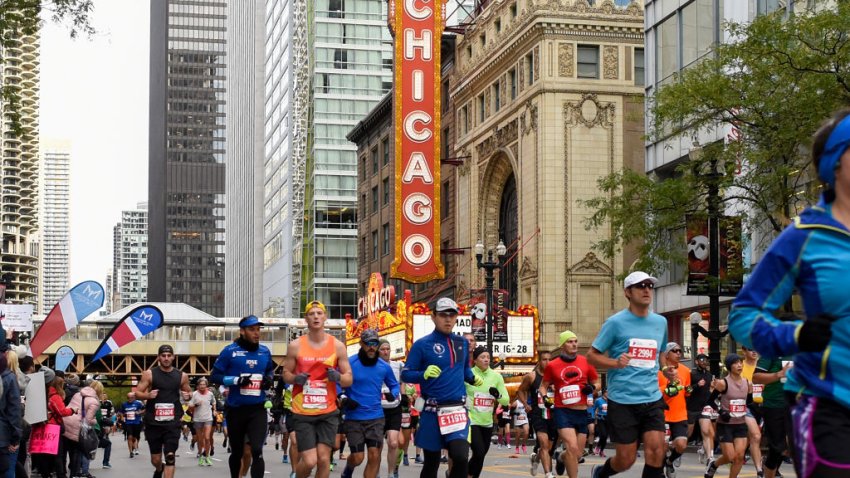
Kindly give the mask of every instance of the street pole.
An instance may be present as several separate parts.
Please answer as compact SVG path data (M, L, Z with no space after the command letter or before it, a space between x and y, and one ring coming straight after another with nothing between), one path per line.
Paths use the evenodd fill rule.
M718 183L719 175L716 170L717 162L716 158L711 158L709 162L711 169L709 174L708 195L709 232L709 332L713 338L709 343L709 359L711 373L718 378L720 374L720 338L719 275L719 196Z
M494 358L493 351L493 320L494 316L493 311L493 303L494 273L494 268L490 267L485 267L485 292L487 312L486 329L487 339L487 350L492 360ZM488 253L488 259L487 264L492 265L493 263L493 252L491 249Z

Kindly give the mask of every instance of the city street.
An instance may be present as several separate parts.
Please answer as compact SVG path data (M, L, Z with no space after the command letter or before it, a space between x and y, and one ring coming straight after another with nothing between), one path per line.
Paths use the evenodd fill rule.
M149 478L153 472L149 462L147 444L143 438L140 455L132 460L128 456L125 443L121 435L112 435L113 447L112 470L101 470L102 450L98 450L98 455L91 465L91 473L98 478ZM180 478L206 478L210 476L227 476L227 468L226 457L221 446L222 435L215 435L217 453L213 457L214 467L198 467L194 452L188 451L188 443L181 441L176 476ZM490 449L482 476L489 478L504 478L520 476L530 476L528 455L517 455L510 451L494 448ZM278 478L288 478L290 471L290 465L281 463L281 452L275 450L271 440L265 449L266 474ZM677 478L702 478L705 466L698 463L696 453L690 452L683 457L682 466L677 469ZM422 466L414 464L412 455L410 467L401 466L399 477L404 478L417 478ZM579 477L589 477L592 464L604 462L602 458L593 456L586 458L586 463L580 466ZM634 468L626 473L618 474L617 477L636 478L641 477L642 461L640 457ZM747 464L739 475L743 478L756 477L753 465ZM728 467L724 467L717 471L717 477L724 477L728 475ZM340 475L342 468L339 464L330 476L335 477ZM362 476L363 464L355 472L355 477ZM381 478L386 476L385 464L381 463ZM784 465L786 476L791 476L790 466ZM543 478L542 467L536 476ZM442 478L444 466L438 476Z

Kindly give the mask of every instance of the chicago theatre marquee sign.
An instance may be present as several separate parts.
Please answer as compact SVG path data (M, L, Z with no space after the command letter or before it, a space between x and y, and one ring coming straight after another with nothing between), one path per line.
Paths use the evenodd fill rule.
M440 200L440 88L441 84L440 45L443 28L444 0L389 0L388 19L395 41L394 115L395 137L395 254L390 276L415 283L444 278L444 266L441 261L439 208Z

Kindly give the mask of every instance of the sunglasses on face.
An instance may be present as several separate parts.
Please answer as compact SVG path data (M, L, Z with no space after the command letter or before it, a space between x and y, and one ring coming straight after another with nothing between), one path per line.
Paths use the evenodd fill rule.
M683 351L680 349L674 349L669 352L680 354Z
M364 342L364 344L368 347L377 347L381 344L380 343L379 341L371 341L367 342Z
M630 287L636 288L643 289L654 289L654 285L650 282L646 282L642 283L636 284Z

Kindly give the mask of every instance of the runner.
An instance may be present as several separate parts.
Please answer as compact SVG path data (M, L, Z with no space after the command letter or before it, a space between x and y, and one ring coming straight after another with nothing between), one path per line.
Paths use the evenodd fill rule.
M753 378L754 381L763 386L761 409L764 421L764 432L767 438L768 450L763 469L765 478L776 478L784 454L787 449L787 438L791 432L790 424L788 418L788 409L783 390L783 384L786 380L786 374L792 366L792 362L779 359L768 359L763 357L759 359ZM756 399L756 383L752 385L754 390L753 398Z
M416 391L415 385L409 384L401 384L402 390L401 404L402 408L401 429L399 444L400 453L402 456L402 462L404 466L409 466L409 460L408 453L409 445L411 441L412 433L415 428L414 420L418 420L418 414L415 418L412 414L414 410L413 405L415 401Z
M213 366L210 381L229 387L225 407L225 418L232 449L228 461L231 478L240 478L240 469L246 441L251 444L251 478L263 478L265 467L262 451L267 431L265 401L265 391L272 388L276 364L273 360L269 349L260 343L260 331L263 324L256 316L250 315L241 319L239 323L239 337L221 351Z
M535 433L537 444L530 458L531 464L530 474L536 477L538 465L542 463L544 473L547 478L552 476L551 452L558 437L558 431L551 417L551 408L554 404L554 391L550 385L546 395L540 395L539 390L545 369L551 358L551 353L543 351L539 353L539 359L533 371L525 375L517 391L517 397L523 403L528 414L531 427Z
M469 461L468 475L473 478L479 478L484 464L485 457L490 448L493 429L493 413L496 401L503 406L509 403L510 398L502 376L490 368L490 355L484 347L477 347L473 352L472 356L474 362L473 373L484 382L479 386L466 384L467 407L469 411L472 455Z
M416 341L411 348L401 377L404 383L421 383L421 400L424 404L420 414L419 430L414 440L424 451L425 459L420 478L436 478L440 462L440 450L446 448L453 464L448 478L467 478L469 446L468 416L465 407L466 393L463 381L479 387L484 381L474 375L469 364L469 353L467 340L452 333L452 329L456 325L459 308L451 298L440 298L435 306L436 314L433 318L435 329L432 333Z
M593 465L592 474L593 478L605 478L630 469L636 460L639 439L644 445L645 461L642 477L647 478L660 478L664 475L662 465L666 454L664 438L665 427L664 414L664 402L657 384L658 358L666 366L666 360L660 352L667 340L667 319L649 310L652 299L652 291L658 280L639 270L628 275L624 282L624 294L629 303L628 308L616 313L605 321L588 354L588 361L594 366L608 369L608 422L612 424L609 431L611 438L616 444L616 456L607 459L603 466Z
M510 449L511 421L511 411L509 406L503 406L499 405L496 410L496 414L498 418L497 448L501 449L503 447Z
M353 383L352 374L345 346L325 331L326 309L322 303L314 300L308 303L305 310L308 333L289 343L283 369L283 377L286 383L293 384L291 428L295 433L299 459L296 465L296 477L306 478L315 467L317 478L327 478L330 471L331 456L339 423L339 415L337 407L337 385L348 387Z
M384 411L385 422L384 426L387 444L387 467L388 475L398 478L398 467L401 457L399 453L400 437L400 433L402 422L402 406L401 399L388 401L387 398L390 391L385 384L381 391L383 396L381 404ZM381 359L390 365L397 383L400 383L400 374L404 364L400 361L394 361L390 360L391 348L389 341L382 339L380 343L378 352Z
M213 418L216 412L215 405L215 399L212 393L208 388L208 380L202 377L197 381L196 390L193 394L189 404L192 409L193 425L196 431L199 455L198 462L198 466L212 466L212 462L210 458L210 454L212 443L212 432Z
M351 450L342 474L342 478L351 478L356 467L363 462L365 449L368 457L363 476L367 478L377 478L379 471L381 458L380 454L384 439L385 409L382 403L399 404L400 389L392 367L380 357L378 351L380 344L377 331L368 329L361 333L360 348L358 354L350 359L353 381L351 386L344 388L346 397L344 431ZM389 391L382 392L384 385ZM391 474L393 469L392 465L388 467ZM396 457L392 456L393 465ZM400 413L398 422L400 427Z
M520 454L520 445L522 449L522 454L527 454L527 448L526 444L529 433L529 419L523 403L519 400L515 400L511 405L511 408L513 416L513 429L515 432L515 454Z
M127 401L120 405L118 412L123 421L123 427L126 436L130 458L134 458L138 453L139 440L141 435L141 423L142 417L145 407L143 403L138 400L134 392L127 393Z
M560 355L549 362L544 371L544 375L538 390L538 394L545 395L551 384L555 392L555 401L553 411L553 417L559 436L565 447L564 453L555 455L556 471L560 476L566 468L569 478L577 478L579 460L584 449L587 436L587 397L592 396L595 389L599 388L601 384L599 376L595 368L589 364L586 358L578 353L578 337L572 332L568 330L561 333L559 337Z
M723 456L716 460L709 461L704 477L713 478L719 466L731 464L729 478L736 478L743 466L748 440L748 431L745 418L747 411L747 405L752 399L752 384L742 374L743 367L741 357L734 353L728 355L725 360L725 365L730 374L725 378L715 381L713 394L710 403L717 407L714 397L720 396L719 417L717 431Z
M712 422L714 411L708 404L708 400L711 393L711 385L713 377L708 368L708 356L704 354L698 354L695 359L696 367L690 371L690 381L692 388L692 392L686 399L688 414L688 436L690 437L695 425L700 427L702 446L698 448L699 462L704 463L707 458L714 458L714 429Z
M666 478L675 478L677 462L687 448L688 436L688 423L686 399L692 390L690 381L691 375L689 369L679 362L683 351L676 342L669 342L665 348L665 352L667 367L667 375L661 371L658 372L658 383L667 407L664 413L666 424L670 433L669 455L664 463Z
M747 414L745 418L748 430L748 440L750 456L758 477L761 478L764 474L762 468L761 440L762 436L760 427L762 422L761 409L763 385L757 385L753 384L753 375L759 358L758 353L754 350L742 345L743 357L743 367L742 376L748 380L752 385L753 389L753 401L748 406Z
M596 419L596 431L598 439L598 444L594 452L597 455L604 458L606 456L604 451L607 445L608 438L607 419L608 402L607 401L607 390L603 388L600 395L594 402L594 416Z
M158 366L143 372L137 387L136 395L139 399L146 400L146 408L148 412L144 416L146 439L149 445L151 455L150 460L155 469L153 478L173 478L175 471L175 461L180 435L180 419L183 413L182 404L190 399L192 391L189 386L188 375L173 367L175 358L172 346L164 344L159 347L157 356ZM164 451L165 455L164 463L162 455Z

